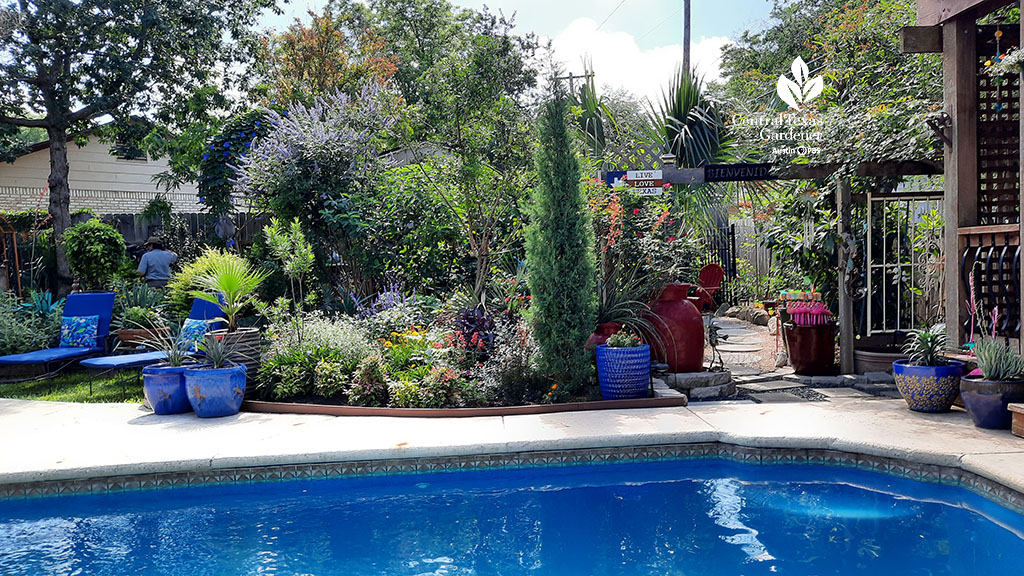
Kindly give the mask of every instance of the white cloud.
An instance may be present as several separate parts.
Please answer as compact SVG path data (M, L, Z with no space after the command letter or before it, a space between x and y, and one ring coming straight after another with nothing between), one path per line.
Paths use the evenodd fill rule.
M601 86L624 87L638 96L656 99L668 83L682 59L682 43L641 50L634 36L628 33L599 30L597 22L589 18L578 18L551 41L555 59L563 64L567 72L582 72L583 57L591 57L597 84ZM733 43L728 37L701 37L697 42L692 42L691 63L708 82L720 78L719 61L722 46Z

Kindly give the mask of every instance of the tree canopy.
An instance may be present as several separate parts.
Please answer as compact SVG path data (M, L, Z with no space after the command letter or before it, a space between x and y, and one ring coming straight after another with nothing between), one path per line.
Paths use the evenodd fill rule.
M0 71L0 126L5 126L1 144L10 144L14 127L44 128L50 141L51 173L48 182L50 193L49 211L52 216L57 243L58 273L66 283L70 275L61 236L70 223L67 152L68 134L88 128L106 114L123 120L133 115L148 115L164 104L184 99L197 88L225 78L231 74L231 64L246 55L240 46L247 37L249 27L262 9L275 7L273 0L210 0L199 3L185 0L4 0L0 6Z

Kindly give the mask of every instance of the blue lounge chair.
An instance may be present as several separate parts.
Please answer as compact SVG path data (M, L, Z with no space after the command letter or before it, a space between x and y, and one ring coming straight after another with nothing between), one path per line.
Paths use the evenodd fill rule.
M125 396L127 379L124 375L125 372L133 372L137 380L139 374L138 370L147 366L163 362L166 358L166 353L162 351L151 351L89 358L81 361L83 367L96 373L97 377L111 372L115 373L122 384L122 396ZM219 306L203 299L195 298L188 318L207 321L214 320L224 315ZM214 330L224 327L225 322L210 322L209 330ZM90 389L88 394L92 395L92 380L89 381Z
M63 361L71 362L84 357L104 352L112 315L114 302L114 292L105 293L81 293L69 295L66 299L63 313L63 317L88 316L99 316L95 346L89 347L59 347L0 357L0 365L20 365L24 366L41 365L48 367L51 363Z
M188 318L211 321L223 317L224 314L219 305L200 298L195 298ZM210 322L209 330L218 330L226 327L225 321Z

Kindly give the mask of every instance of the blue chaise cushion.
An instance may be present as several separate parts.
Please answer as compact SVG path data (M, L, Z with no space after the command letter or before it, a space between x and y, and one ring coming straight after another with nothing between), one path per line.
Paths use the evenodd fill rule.
M0 357L0 365L24 365L43 364L56 361L71 359L103 351L102 347L61 347L35 351L27 353L4 356Z

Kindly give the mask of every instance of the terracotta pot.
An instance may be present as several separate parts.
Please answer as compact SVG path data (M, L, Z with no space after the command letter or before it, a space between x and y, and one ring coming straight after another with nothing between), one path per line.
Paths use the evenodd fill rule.
M616 322L606 322L598 324L596 329L587 340L585 347L588 350L595 350L598 345L605 344L608 338L617 332L622 328L623 324Z
M117 331L118 338L124 346L135 347L145 345L145 341L154 339L154 337L160 337L170 331L170 327L161 327L150 330L141 328L121 329Z
M703 370L704 348L705 343L703 318L698 310L686 297L691 286L686 284L668 284L658 299L651 307L651 314L646 316L651 322L660 341L652 343L652 356L660 362L668 364L670 373L698 372Z
M977 427L989 429L1011 429L1012 414L1009 410L1009 404L1024 402L1024 379L997 381L985 380L979 377L963 377L960 382L960 389L965 407Z
M835 324L826 324L810 326L798 326L788 323L783 326L791 363L796 374L813 376L818 375L829 375L834 371L835 361Z

